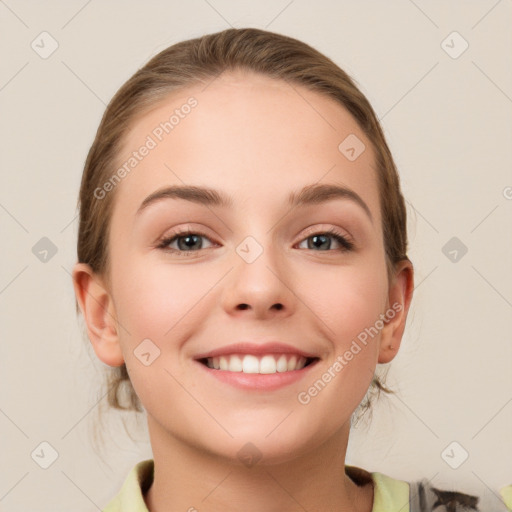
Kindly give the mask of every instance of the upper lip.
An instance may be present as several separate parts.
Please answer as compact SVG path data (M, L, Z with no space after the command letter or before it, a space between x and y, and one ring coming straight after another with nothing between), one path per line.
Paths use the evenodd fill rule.
M286 353L299 355L308 358L318 358L317 355L304 351L294 346L276 342L259 343L249 342L240 342L228 345L200 354L196 355L195 359L199 360L200 359L216 357L224 355L239 354L277 354Z

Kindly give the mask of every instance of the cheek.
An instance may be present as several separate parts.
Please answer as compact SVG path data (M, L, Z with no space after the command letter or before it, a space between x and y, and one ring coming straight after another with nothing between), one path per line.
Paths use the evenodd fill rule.
M208 300L208 291L218 279L200 272L193 271L190 265L187 272L180 266L162 262L149 264L141 258L118 266L124 270L115 284L116 310L120 324L125 328L120 328L120 340L125 363L135 390L148 411L157 410L163 393L180 394L180 388L165 370L170 371L173 375L181 356L180 347L189 334L198 328L199 319L207 317L207 309L214 307ZM145 362L143 354L149 354Z
M148 338L157 340L170 339L173 329L179 330L195 308L200 307L200 302L212 285L213 276L205 276L201 271L191 271L177 265L172 265L163 261L157 264L147 264L142 258L124 267L122 279L118 282L116 290L117 295L116 306L119 312L119 320L125 323L133 338Z
M326 336L342 348L367 327L373 326L385 309L387 294L387 280L385 265L375 261L370 265L337 267L333 266L318 267L316 270L302 273L299 297L304 297L304 302L313 313L323 321L318 324L324 326Z

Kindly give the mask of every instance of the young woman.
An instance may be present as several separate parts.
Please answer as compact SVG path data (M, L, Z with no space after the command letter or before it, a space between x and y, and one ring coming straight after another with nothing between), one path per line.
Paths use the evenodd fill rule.
M399 348L413 291L413 267L407 256L406 212L395 165L373 109L348 75L329 59L299 40L256 29L232 29L172 45L152 59L123 85L107 107L85 165L79 198L80 216L77 263L72 274L78 305L85 319L90 340L99 359L113 368L109 399L112 406L121 407L117 392L127 385L134 409L145 408L154 458L137 464L104 512L223 511L345 511L360 512L488 510L482 497L432 488L426 481L410 483L344 464L352 417L369 389L388 391L375 374L377 364L391 362ZM501 491L511 510L510 487ZM493 497L492 510L508 510Z

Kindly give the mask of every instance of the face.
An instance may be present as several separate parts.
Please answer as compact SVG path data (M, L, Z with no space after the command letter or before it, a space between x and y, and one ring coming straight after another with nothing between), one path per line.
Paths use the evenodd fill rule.
M111 342L94 344L97 355L110 365L126 363L130 379L154 426L169 435L216 455L236 459L241 446L251 441L267 461L279 461L312 449L349 426L350 417L368 390L377 362L389 362L383 344L396 337L399 306L392 302L402 294L388 284L380 211L378 186L371 144L349 113L333 100L299 87L250 73L224 73L206 88L199 86L178 92L134 123L119 160L125 162L143 145L151 146L118 185L109 241L111 264L111 312L117 321ZM287 345L289 350L314 356L313 362L301 370L260 375L210 369L196 358L235 343L251 343L257 346L272 342ZM150 195L167 187L193 187L213 189L226 203L205 200L204 194L171 193L142 205ZM356 136L366 148L354 161L337 147L348 135ZM179 112L168 134L161 126L177 108ZM268 354L279 360L286 349L268 346ZM192 108L182 108L191 96L198 102ZM239 358L247 370L251 363ZM243 352L243 346L229 353Z

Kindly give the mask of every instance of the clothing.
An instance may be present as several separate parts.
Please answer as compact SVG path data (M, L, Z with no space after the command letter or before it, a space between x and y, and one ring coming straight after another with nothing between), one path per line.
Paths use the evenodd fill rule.
M426 479L411 483L395 479L378 472L370 472L354 466L346 465L345 470L348 476L358 485L363 485L373 480L374 490L374 502L372 512L468 512L472 511L485 512L491 512L512 511L512 484L500 490L502 502L497 494L490 491L484 496L475 496L431 487ZM145 504L143 496L152 484L154 473L154 462L152 458L140 462L130 471L119 493L107 506L102 512L149 512Z

